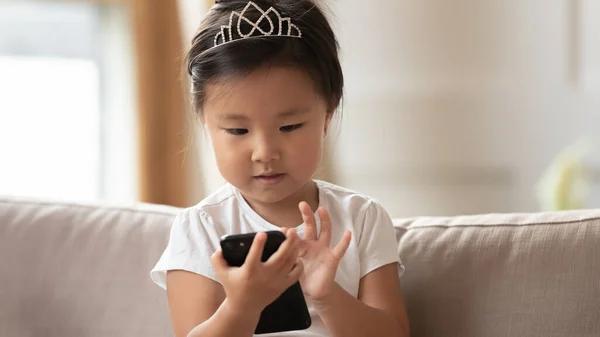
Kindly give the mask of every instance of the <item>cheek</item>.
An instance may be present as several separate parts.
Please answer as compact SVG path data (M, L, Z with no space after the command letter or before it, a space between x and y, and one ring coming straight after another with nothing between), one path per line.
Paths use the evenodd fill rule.
M240 147L233 144L230 137L220 132L221 133L212 133L210 138L211 140L213 152L217 163L220 169L227 169L227 167L231 167L231 163L236 161L240 161L241 158Z
M307 133L304 137L299 137L295 140L294 149L291 160L299 165L314 167L318 166L321 159L323 144L323 133L319 130L310 130L313 132Z

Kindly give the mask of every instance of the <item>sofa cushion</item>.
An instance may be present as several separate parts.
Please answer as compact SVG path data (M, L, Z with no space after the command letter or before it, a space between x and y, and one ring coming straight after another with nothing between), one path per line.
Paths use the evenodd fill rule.
M460 337L479 336L600 336L600 210L577 211L530 214L495 214L446 218L396 219L395 223L399 241L399 252L406 267L402 281L413 337L452 336Z
M0 198L0 278L2 282L0 289L0 336L20 337L25 336L163 336L172 335L165 292L150 281L149 272L166 246L172 219L177 209L168 207L141 205L129 207L43 202L11 198Z

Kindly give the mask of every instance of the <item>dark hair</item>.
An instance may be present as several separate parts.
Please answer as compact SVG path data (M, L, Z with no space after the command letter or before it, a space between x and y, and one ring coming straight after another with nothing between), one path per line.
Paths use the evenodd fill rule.
M195 113L200 113L206 98L206 88L208 84L246 75L264 66L290 66L305 70L312 78L317 91L328 103L329 112L333 112L339 105L343 92L343 76L338 54L338 43L331 27L323 12L310 0L253 1L265 12L271 6L284 17L290 17L292 23L298 27L302 34L300 38L269 36L259 36L237 40L214 47L215 37L221 30L222 26L229 25L231 11L241 13L250 1L230 0L232 1L218 1L205 17L192 41L192 45L187 55L188 72L191 77L192 87L192 101ZM264 30L269 31L268 19L259 20L262 14L251 6L243 15L251 21L257 23ZM245 31L249 31L253 28L243 19L241 25L247 25ZM231 29L234 39L239 37L236 29ZM237 19L233 19L233 26L237 28ZM270 16L276 20L277 16Z

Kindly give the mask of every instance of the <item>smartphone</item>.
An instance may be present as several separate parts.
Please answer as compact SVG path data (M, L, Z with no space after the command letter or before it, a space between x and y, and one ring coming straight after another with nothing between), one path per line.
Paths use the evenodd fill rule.
M266 307L262 312L257 326L254 333L261 334L290 331L304 330L309 328L312 323L306 302L299 282L296 282L286 290L273 302ZM253 241L256 233L249 233L245 234L227 235L222 237L220 243L224 258L230 266L239 267L243 265ZM270 256L274 254L281 245L286 239L285 235L279 231L266 231L267 237L261 259L262 262L266 262Z

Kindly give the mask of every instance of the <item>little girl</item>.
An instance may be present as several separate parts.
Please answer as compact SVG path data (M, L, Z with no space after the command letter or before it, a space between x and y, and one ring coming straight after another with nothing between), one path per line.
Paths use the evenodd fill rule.
M194 108L209 136L220 172L228 183L198 204L181 212L173 223L169 244L151 274L152 279L167 291L172 322L176 336L252 336L263 309L290 286L299 280L311 314L312 324L310 329L269 335L282 336L408 337L408 322L399 282L403 269L397 253L397 244L390 216L375 200L356 192L328 183L312 179L321 161L324 139L342 96L343 80L336 38L322 11L311 0L247 1L217 1L204 19L190 49L187 60L191 79ZM244 265L238 268L228 266L219 248L222 235L257 232ZM259 259L266 240L265 231L282 230L286 239L275 255L264 263Z

